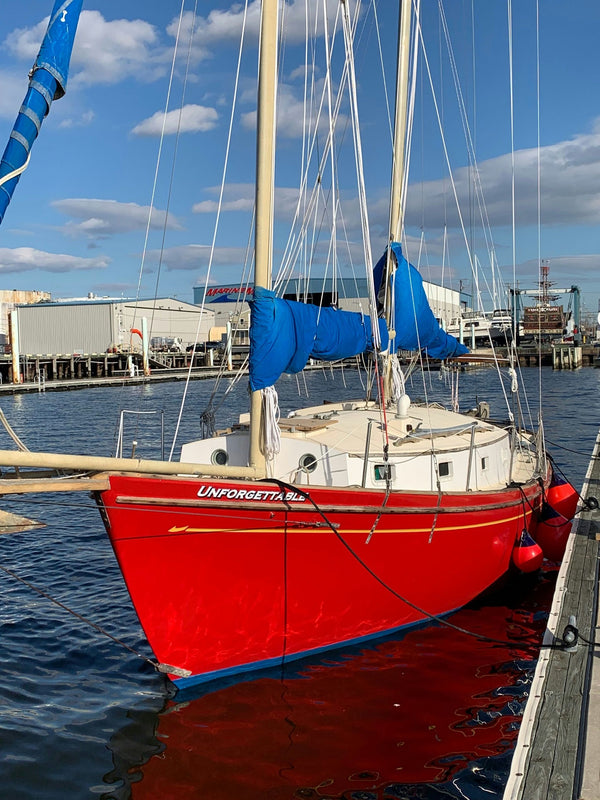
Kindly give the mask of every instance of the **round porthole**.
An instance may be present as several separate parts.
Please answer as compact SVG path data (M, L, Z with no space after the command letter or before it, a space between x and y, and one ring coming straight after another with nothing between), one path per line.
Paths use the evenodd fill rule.
M315 471L317 467L317 460L314 455L309 453L301 456L299 460L299 468L308 473L311 473Z
M226 451L222 449L218 449L213 452L211 458L211 462L216 465L223 466L227 465L228 461L228 455Z

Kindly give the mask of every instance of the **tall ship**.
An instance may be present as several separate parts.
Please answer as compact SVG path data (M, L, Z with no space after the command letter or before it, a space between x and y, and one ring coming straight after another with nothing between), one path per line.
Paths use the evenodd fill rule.
M539 294L535 295L536 305L525 307L522 325L523 337L547 340L563 337L567 322L567 316L561 304L556 306L555 302L558 298L558 294L552 294L551 288L554 284L549 279L549 261L543 261L541 267L541 275L539 283Z

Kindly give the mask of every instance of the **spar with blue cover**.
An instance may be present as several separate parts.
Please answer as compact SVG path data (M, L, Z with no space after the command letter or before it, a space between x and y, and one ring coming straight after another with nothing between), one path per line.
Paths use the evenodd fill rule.
M273 385L283 373L296 373L302 370L310 358L331 361L348 358L374 348L370 317L362 314L281 299L268 289L256 286L251 304L250 349L249 375L251 390L256 391ZM382 349L386 349L388 340L387 327L383 319L378 319Z
M65 95L69 64L83 0L56 0L40 50L30 74L29 87L10 136L0 164L0 223L3 218L21 173L27 164L31 148L40 130L44 117L48 114L52 101Z
M344 359L374 349L371 320L368 315L281 299L269 290L257 285L251 304L250 349L249 377L251 389L255 391L273 385L283 373L296 373L302 370L310 358L329 361ZM384 318L378 318L382 352L389 346L393 349L420 350L433 359L446 359L467 353L468 349L441 328L429 305L420 274L403 256L400 243L392 243L391 248L398 265L393 275L394 317L395 338L390 339ZM379 288L383 279L387 252L374 267L375 288Z
M446 333L441 327L431 309L425 292L421 275L404 257L400 243L394 242L389 246L396 261L396 269L392 272L394 312L393 317L393 326L396 334L390 341L392 350L422 351L431 358L443 360L468 353L468 349L454 337ZM384 274L388 254L387 249L374 268L374 282L376 293L379 293Z

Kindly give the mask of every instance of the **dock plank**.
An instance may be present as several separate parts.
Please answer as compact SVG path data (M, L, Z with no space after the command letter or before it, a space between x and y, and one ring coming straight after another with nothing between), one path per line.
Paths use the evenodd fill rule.
M600 759L598 755L599 734L590 739L589 731L600 728L600 675L597 684L597 702L588 720L589 683L592 661L599 661L594 649L580 639L573 653L557 646L539 660L512 765L503 800L600 800ZM598 567L600 552L600 510L581 511L574 524L566 557L560 573L548 627L547 644L552 638L551 633L560 639L570 617L574 615L580 635L593 642L598 637ZM599 434L582 493L584 497L600 497L600 438ZM588 748L592 747L590 766L586 774L586 722L588 730Z

